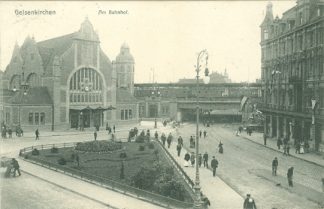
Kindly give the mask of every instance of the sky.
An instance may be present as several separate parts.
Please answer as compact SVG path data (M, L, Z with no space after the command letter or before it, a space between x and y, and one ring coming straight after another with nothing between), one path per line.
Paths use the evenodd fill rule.
M209 53L208 66L209 70L223 73L225 68L233 82L253 82L261 76L260 24L264 19L267 1L218 1L214 2L208 1L155 1L151 2L145 1L120 2L90 1L72 2L60 1L41 2L37 1L30 2L16 1L18 2L0 1L0 69L4 70L10 61L13 49L16 42L21 46L25 38L29 35L34 37L36 41L40 41L71 33L78 31L84 20L87 16L100 37L102 49L111 60L115 60L123 43L127 43L135 60L135 83L153 82L153 77L155 82L176 82L182 78L195 78L195 65L198 53L205 48ZM274 15L281 17L283 12L296 5L296 1L272 1ZM55 15L16 15L15 10L35 10L35 9L55 11ZM109 14L109 10L120 10L127 11L127 14ZM106 11L106 14L99 14L99 10Z

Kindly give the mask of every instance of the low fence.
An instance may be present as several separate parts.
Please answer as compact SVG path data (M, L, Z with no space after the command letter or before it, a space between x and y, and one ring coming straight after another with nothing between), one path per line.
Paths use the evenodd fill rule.
M193 181L191 179L183 169L177 162L174 158L169 152L166 148L167 147L163 146L162 142L159 140L157 140L157 142L167 155L173 162L173 163L176 167L176 168L182 176L186 182L190 187L192 190L193 192L194 190L194 185L195 185Z
M82 171L75 169L61 166L57 164L46 161L36 158L31 155L28 155L28 158L24 159L27 161L58 172L66 174L71 176L103 187L126 195L160 206L166 208L189 208L193 207L193 203L185 202L181 201L154 193L136 188L113 180L86 173ZM35 149L42 150L46 149L50 149L54 147L58 148L62 148L75 147L77 143L61 143L57 144L52 144L40 145L28 147L21 149L19 154L22 158Z

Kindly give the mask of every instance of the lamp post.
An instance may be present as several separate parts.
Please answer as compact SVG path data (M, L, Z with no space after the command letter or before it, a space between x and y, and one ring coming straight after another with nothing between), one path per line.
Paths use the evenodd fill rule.
M195 144L196 160L195 158L196 163L195 184L194 186L196 197L194 204L194 208L197 209L203 208L202 207L201 194L200 189L201 189L200 185L199 172L198 157L199 159L198 153L199 155L199 113L200 109L199 104L199 73L201 70L201 61L205 61L205 77L204 82L207 83L209 82L209 78L208 76L209 72L207 67L208 61L208 55L207 50L203 50L198 54L197 61L197 65L195 66L196 76L196 94L197 92L196 101L196 106L197 104L196 111L196 139Z

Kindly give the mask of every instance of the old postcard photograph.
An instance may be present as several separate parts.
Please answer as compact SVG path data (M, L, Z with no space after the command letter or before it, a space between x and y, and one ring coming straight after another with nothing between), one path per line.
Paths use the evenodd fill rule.
M220 1L0 1L0 209L160 209L164 208L185 209L324 209L324 0Z

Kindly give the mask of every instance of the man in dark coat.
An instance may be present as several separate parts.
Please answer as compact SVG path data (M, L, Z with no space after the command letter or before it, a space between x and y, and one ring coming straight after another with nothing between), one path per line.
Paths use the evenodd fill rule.
M280 150L280 146L282 145L282 140L279 138L278 137L277 144L278 150Z
M205 139L207 135L207 131L205 129L203 133L204 133L204 137Z
M95 129L94 134L94 139L96 142L97 136L97 129Z
M264 132L263 136L264 142L264 146L268 145L267 144L267 136Z
M167 139L168 147L169 149L172 141L172 137L173 138L171 133L169 133L169 135Z
M216 169L218 166L218 162L215 157L214 155L213 158L211 162L211 166L213 170L213 175L215 178L216 174Z
M158 132L156 130L155 135L155 139L158 140Z
M204 167L207 167L208 169L208 154L206 151L203 156L203 161Z
M14 158L12 158L12 165L14 169L13 174L14 172L14 178L16 175L16 171L17 171L19 176L21 176L20 169L19 170L19 165L18 161Z
M257 209L256 206L255 202L253 198L252 199L250 194L247 194L247 196L245 200L243 205L243 209Z
M181 150L182 148L181 144L178 143L177 148L176 146L178 157L180 157Z
M163 145L164 146L165 146L166 138L165 134L163 133L162 132L161 138Z
M202 134L202 133L201 129L199 133L199 138L201 138Z
M113 125L113 131L115 134L115 129L116 129L115 125Z
M276 156L272 162L272 175L276 176L277 174L278 160Z
M179 143L182 147L183 145L183 140L181 136L179 136L178 139L178 145Z
M287 177L289 186L292 187L293 187L293 173L294 167L290 167L287 172Z
M39 140L39 130L37 128L35 132L36 137L35 140Z

